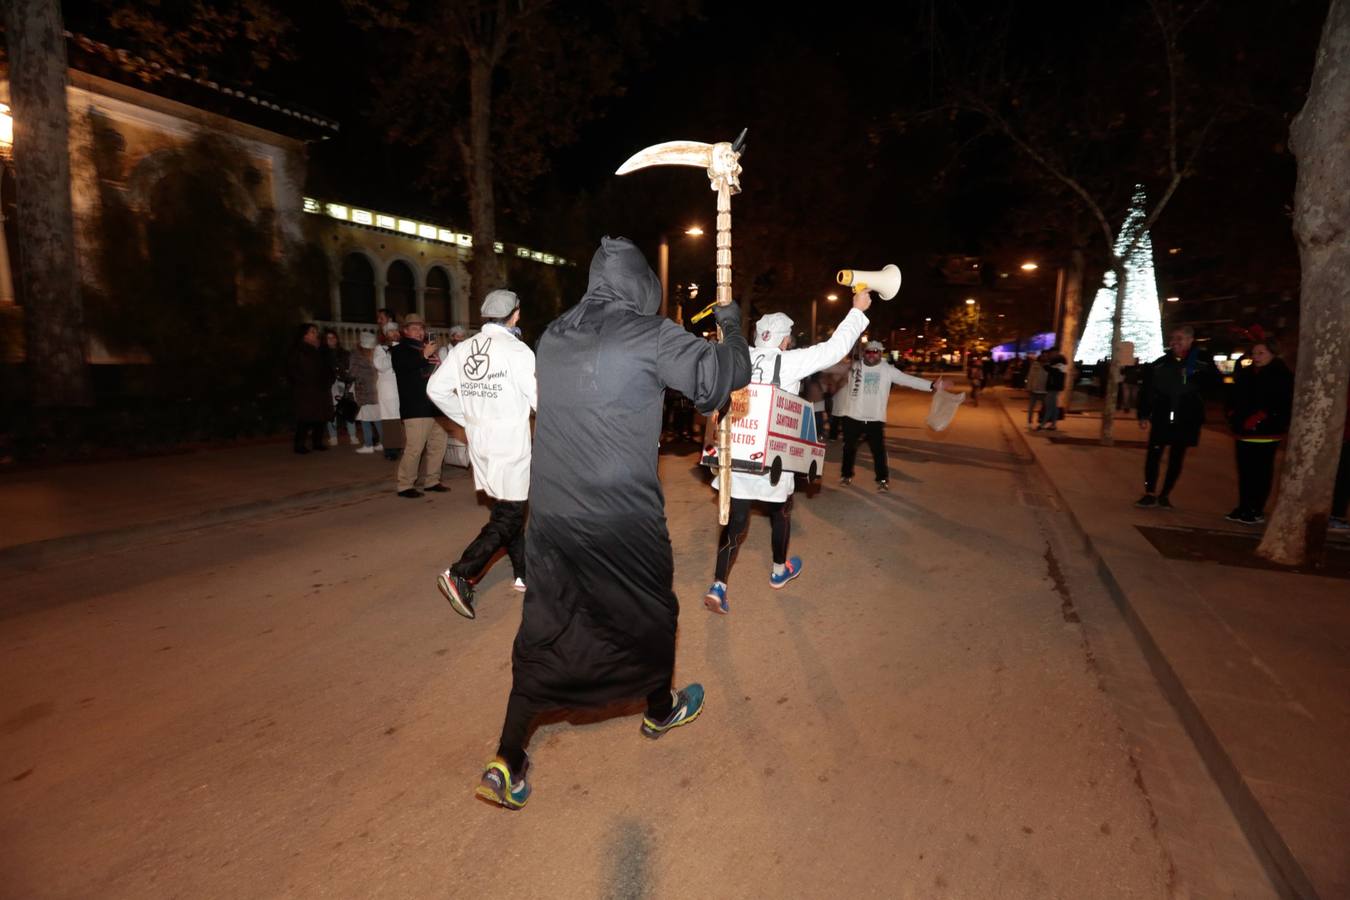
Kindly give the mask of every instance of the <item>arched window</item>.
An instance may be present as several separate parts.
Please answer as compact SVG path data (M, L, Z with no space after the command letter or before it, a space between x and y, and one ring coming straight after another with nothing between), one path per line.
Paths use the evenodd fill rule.
M389 265L386 276L385 306L392 310L400 321L408 314L416 312L415 279L412 268L406 263L396 260Z
M433 326L447 326L451 325L450 281L449 276L445 269L439 266L433 266L428 272L424 298L427 323Z
M371 323L375 322L376 297L374 269L368 259L360 253L350 253L343 259L340 289L340 307L343 322Z

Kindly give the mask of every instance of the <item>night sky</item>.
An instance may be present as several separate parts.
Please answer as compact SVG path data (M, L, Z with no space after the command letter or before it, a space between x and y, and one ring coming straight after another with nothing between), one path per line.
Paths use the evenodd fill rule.
M784 14L779 4L704 4L700 14L649 38L645 52L624 68L624 95L598 101L599 117L582 126L578 141L550 153L551 168L518 200L499 198L498 235L584 261L602 233L630 235L653 257L660 230L712 224L713 197L701 172L669 169L617 178L610 173L633 151L665 139L728 140L748 126L742 194L733 201L738 278L754 273L757 295L797 316L829 289L835 268L899 263L907 276L900 302L880 315L884 326L943 314L955 291L935 271L944 255L969 254L984 261L982 287L1002 293L1010 308L1044 308L1051 288L1045 280L997 278L1027 257L1053 264L1067 253L1071 199L979 120L942 111L954 82L993 79L1036 135L1063 149L1097 185L1116 222L1134 179L1156 187L1166 180L1158 143L1165 130L1162 57L1143 1L1123 4L907 2L876 10ZM1190 125L1222 106L1195 169L1154 231L1155 247L1182 250L1159 261L1163 291L1296 295L1298 267L1288 220L1295 170L1286 142L1289 121L1302 103L1325 2L1274 0L1261 4L1216 4L1203 10L1182 41L1193 77L1182 107ZM469 227L462 189L451 183L437 202L415 175L426 170L418 151L388 140L376 114L379 80L402 64L383 37L354 27L337 4L294 11L293 59L247 75L259 88L341 120L342 136L312 149L309 192ZM712 246L674 238L672 280L711 279ZM88 4L66 4L71 28L107 29ZM1088 228L1089 296L1104 260L1100 233ZM226 78L239 61L216 61Z

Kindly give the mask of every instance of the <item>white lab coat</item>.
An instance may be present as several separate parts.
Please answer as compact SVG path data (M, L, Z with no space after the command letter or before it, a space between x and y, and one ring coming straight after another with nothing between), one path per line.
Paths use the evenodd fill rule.
M885 421L891 385L896 385L926 392L933 392L933 383L925 379L906 374L883 360L873 367L857 361L849 365L838 367L834 371L845 371L847 378L835 396L836 416L841 414L860 422ZM844 413L839 413L841 396L844 400Z
M801 380L814 373L828 368L846 356L866 328L869 320L864 312L852 308L828 341L805 348L783 351L775 347L756 347L750 351L753 381L769 383L774 377L775 360L779 360L779 384L782 389L794 394L799 393ZM756 474L732 471L732 498L780 502L786 501L794 491L795 479L791 473L783 473L777 485L771 484L768 473Z
M377 374L376 383L380 420L400 420L400 407L397 383L390 354L391 345L377 346L373 353L372 362Z
M489 323L477 335L456 345L428 381L427 395L447 416L465 428L476 487L495 499L518 501L528 500L531 454L530 412L538 405L534 353L505 327Z

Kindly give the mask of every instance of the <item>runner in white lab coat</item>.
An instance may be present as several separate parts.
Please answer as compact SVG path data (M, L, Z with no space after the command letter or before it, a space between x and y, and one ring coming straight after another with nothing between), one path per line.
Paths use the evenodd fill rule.
M722 614L728 613L727 582L731 565L747 528L752 502L760 501L768 508L772 529L773 570L769 576L772 588L781 588L800 573L802 564L800 557L787 557L790 534L790 501L794 488L794 477L786 472L774 486L768 474L733 472L731 478L731 510L728 525L723 528L718 549L714 580L703 600L707 609ZM854 294L853 307L828 341L797 350L788 350L793 321L782 313L770 313L756 322L755 345L751 352L752 381L771 383L777 373L778 383L783 390L796 394L804 377L837 364L858 340L869 322L865 313L871 303L871 294L864 290Z
M534 353L512 332L520 317L518 296L509 290L494 290L487 295L481 307L484 323L479 334L454 346L446 360L430 378L426 393L445 414L465 428L476 487L494 500L489 521L456 563L438 576L438 587L459 614L475 618L472 584L499 549L506 547L514 569L516 590L525 591L524 524L530 477L531 445L530 414L538 405Z
M902 372L883 360L884 347L880 342L872 341L865 345L861 361L855 361L847 368L847 378L839 393L847 395L848 418L844 422L844 446L841 470L841 483L846 486L852 482L858 442L862 436L866 436L872 453L878 491L888 492L888 465L884 441L884 431L891 384L931 393L944 385L943 379L932 382Z

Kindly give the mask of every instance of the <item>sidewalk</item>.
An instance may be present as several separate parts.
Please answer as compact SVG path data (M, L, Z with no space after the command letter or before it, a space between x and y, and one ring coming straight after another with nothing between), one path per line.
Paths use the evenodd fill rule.
M46 467L0 473L0 561L27 566L163 533L242 519L268 509L307 503L316 503L394 488L394 466L380 454L358 454L346 443L306 455L293 454L289 442L275 442L127 460Z
M1334 536L1329 543L1327 569L1314 575L1258 566L1252 557L1260 531L1225 522L1222 516L1237 503L1231 439L1209 428L1188 456L1173 498L1176 511L1138 510L1132 504L1142 492L1143 449L1090 444L1100 431L1099 417L1073 416L1061 422L1058 434L1025 431L1025 392L1000 389L996 395L1083 534L1102 575L1215 778L1275 881L1292 897L1350 898L1350 769L1345 760L1350 741L1350 541ZM1116 439L1137 442L1144 434L1130 421L1116 422Z

